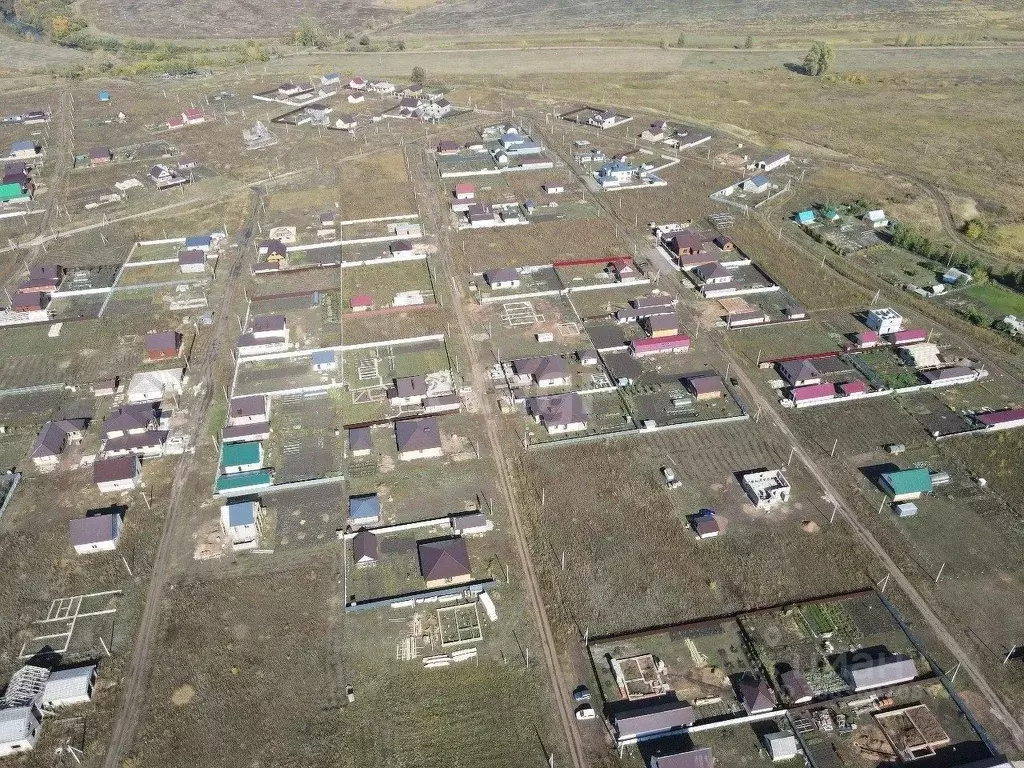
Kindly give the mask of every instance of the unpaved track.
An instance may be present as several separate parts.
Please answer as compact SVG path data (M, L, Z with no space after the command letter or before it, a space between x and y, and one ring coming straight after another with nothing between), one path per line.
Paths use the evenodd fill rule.
M932 609L928 601L903 572L870 530L860 522L854 507L839 491L785 422L780 412L765 396L758 385L747 374L743 361L729 351L722 342L722 332L715 329L705 329L702 335L711 340L719 353L729 361L731 369L761 413L768 418L790 443L796 456L835 503L841 516L847 521L866 549L878 558L939 640L944 644L960 663L986 701L993 715L1002 722L1018 747L1024 750L1024 729L1010 710L985 678L979 666ZM609 201L608 195L595 195L591 198L603 208L605 214L618 222L621 229L630 235L640 252L649 252L651 247L644 234L636 231L633 222L628 222ZM688 281L677 272L665 273L665 278L671 274L679 287L680 301L691 310L694 318L699 317L701 299L693 299ZM533 123L546 140L547 145L557 151L558 143L547 137L542 116ZM813 257L808 257L808 263L813 263Z
M182 495L192 473L204 469L198 465L194 453L186 453L179 462L171 488L167 513L153 566L141 619L127 672L121 682L122 695L103 764L104 768L119 768L124 754L132 743L144 702L145 686L152 663L152 655L159 629L163 594L170 577L174 550L188 537L181 529ZM202 360L190 362L190 375L205 385L200 399L194 406L189 443L194 447L205 423L216 390L211 385L218 354L224 343L229 343L233 335L234 319L228 310L248 256L247 245L252 233L251 225L244 232L246 239L238 244L237 255L226 278L225 292L213 330L215 338ZM262 192L258 187L255 191L250 222L256 215Z
M444 282L452 286L452 306L458 329L458 336L469 364L470 383L480 396L482 414L488 441L496 466L501 494L509 513L514 540L522 572L512 571L513 578L519 578L526 587L528 599L542 646L542 656L550 682L551 691L574 768L586 768L585 755L568 696L574 686L567 681L561 663L530 554L528 541L522 518L522 509L516 494L513 481L513 466L505 452L498 426L500 416L494 412L493 399L486 396L488 385L484 363L470 340L473 330L466 315L456 271L451 261L451 246L448 236L448 222L440 209L435 191L436 180L431 174L432 168L424 168L425 154L410 148L406 154L410 174L427 231L437 232L441 268L434 282L440 287Z

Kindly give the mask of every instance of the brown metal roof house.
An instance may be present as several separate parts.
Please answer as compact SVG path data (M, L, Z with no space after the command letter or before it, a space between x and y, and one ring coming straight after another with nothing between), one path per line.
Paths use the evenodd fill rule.
M134 489L139 483L141 472L141 463L137 456L124 456L122 457L96 460L93 466L94 481L100 492L119 492Z
M694 396L698 401L718 398L722 396L724 391L724 385L721 377L715 374L707 374L703 375L687 377L684 381L687 388Z
M443 453L439 427L436 419L432 417L424 417L394 422L397 447L402 460L409 460L441 457Z
M149 362L177 357L181 350L182 338L181 334L175 331L156 331L146 334L145 344L146 358Z
M442 587L471 581L471 569L468 550L464 538L458 537L418 542L418 553L421 572L428 588Z

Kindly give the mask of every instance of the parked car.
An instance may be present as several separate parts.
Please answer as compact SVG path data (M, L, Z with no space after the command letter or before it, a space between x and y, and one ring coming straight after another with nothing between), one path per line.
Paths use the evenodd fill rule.
M572 695L573 701L577 703L590 701L591 695L589 688L585 685L580 685L573 691Z
M677 478L672 468L664 465L661 470L667 485L671 489L675 489L681 487L682 483Z
M596 719L596 713L593 707L588 704L586 704L577 709L575 713L576 719L581 721L588 720Z

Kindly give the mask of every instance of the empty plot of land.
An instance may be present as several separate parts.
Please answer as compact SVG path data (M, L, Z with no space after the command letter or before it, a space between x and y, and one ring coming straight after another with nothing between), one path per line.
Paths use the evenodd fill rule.
M341 216L343 220L352 220L415 213L417 209L406 167L405 155L401 149L389 149L344 163L340 169L340 186L339 190Z

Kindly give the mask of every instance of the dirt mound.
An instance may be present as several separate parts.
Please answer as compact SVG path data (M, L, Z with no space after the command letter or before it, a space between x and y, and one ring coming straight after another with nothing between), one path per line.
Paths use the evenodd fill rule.
M809 520L805 520L801 522L801 527L803 531L812 534L820 532L820 526L816 522Z

